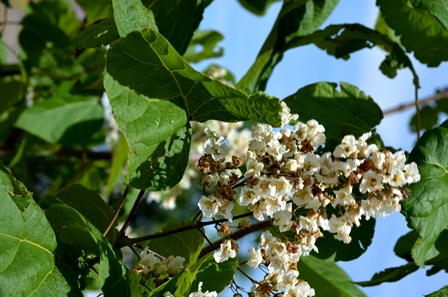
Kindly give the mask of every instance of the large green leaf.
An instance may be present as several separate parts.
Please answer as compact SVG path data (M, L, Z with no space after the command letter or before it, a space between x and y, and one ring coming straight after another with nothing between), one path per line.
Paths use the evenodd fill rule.
M201 0L157 0L147 7L153 11L159 31L170 43L180 55L184 54L189 44L194 32L198 27L202 17L207 1Z
M311 256L301 257L298 263L298 269L300 273L300 278L308 282L312 288L314 288L316 293L316 297L330 296L335 297L342 297L367 296L362 292L353 283L349 276L331 259L323 260L318 259L310 255Z
M112 45L107 57L107 72L122 85L126 86L147 97L171 102L187 112L188 119L202 122L212 119L227 121L253 120L268 123L274 126L281 126L281 106L278 99L262 93L257 93L251 96L224 84L194 70L186 61L182 59L164 37L152 29L147 29L142 32L134 32Z
M66 250L83 250L87 253L95 255L99 258L99 263L95 265L95 271L98 275L97 277L102 291L105 297L112 296L130 296L130 290L127 278L127 270L122 261L118 253L116 253L111 245L94 226L87 221L80 213L73 208L61 202L52 204L50 207L46 209L45 214Z
M130 33L134 31L140 31L146 28L151 28L157 30L154 17L152 12L145 7L140 0L112 0L112 4L114 13L114 17L117 28L120 36L125 37Z
M293 0L291 1L285 1L281 9L274 25L269 35L263 45L254 63L237 85L237 88L244 90L250 93L265 89L268 80L276 64L280 62L285 51L290 48L288 45L293 39L313 33L327 18L332 12L340 0Z
M419 238L413 248L411 253L417 265L423 268L425 265L425 261L435 257L441 252L448 238L448 232L444 232L448 227L448 184L448 136L447 121L438 128L426 131L410 154L409 161L417 163L421 178L420 182L409 185L409 188L411 192L408 198L402 202L402 212L406 217L409 227L415 230L419 233Z
M68 188L66 188L55 195L63 202L72 207L82 214L86 220L87 220L102 233L106 230L114 214L112 209L98 194L93 191L88 189L81 185L76 184ZM108 238L114 240L116 233L116 223L109 232Z
M429 0L415 0L411 1L401 0L377 0L377 3L386 22L397 34L401 36L401 42L409 52L414 52L416 58L421 62L426 64L431 67L436 67L443 61L448 61L448 16L447 11L448 4L446 0L441 1Z
M130 148L129 153L126 182L134 187L142 189L159 190L171 188L181 180L188 162L190 146L191 129L187 123L187 118L184 110L167 100L150 99L118 84L111 76L106 75L104 81L106 90L118 125L126 138Z
M234 121L250 119L271 124L277 127L281 125L281 106L278 99L259 92L250 96L194 70L185 60L181 58L163 36L149 28L141 32L133 32L112 45L108 53L107 64L108 75L104 79L105 86L117 123L127 140L130 148L128 163L128 174L126 180L130 185L141 189L160 190L169 188L180 182L188 160L191 130L188 120L205 121L212 119L227 121Z
M300 115L301 121L306 121L311 119L315 119L325 127L325 133L328 138L342 139L345 135L352 134L356 137L370 130L374 127L379 124L383 116L380 108L371 98L354 86L343 82L340 83L340 91L336 90L338 84L325 82L308 85L300 89L294 94L286 98L284 101L289 107L292 113L296 113Z
M55 235L41 208L34 201L31 194L25 189L23 185L14 178L9 170L0 163L0 247L1 251L0 256L0 296L67 296L71 290L64 277L55 265L54 252L57 245ZM70 296L77 296L75 287Z
M96 97L94 98L67 94L65 97L56 97L38 102L37 104L23 112L18 119L15 125L20 128L51 143L58 143L69 144L80 143L86 140L102 127L104 116L104 112Z
M273 3L278 1L280 0L239 0L240 4L248 10L255 14L260 15L264 15L269 6Z

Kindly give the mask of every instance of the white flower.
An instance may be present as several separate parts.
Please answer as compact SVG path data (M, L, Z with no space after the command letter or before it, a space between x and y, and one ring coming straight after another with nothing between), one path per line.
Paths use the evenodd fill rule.
M334 191L335 197L334 201L332 205L335 207L338 205L342 205L346 206L355 203L355 200L351 193L352 189L352 186L350 185L346 185L345 187L339 190Z
M366 172L365 172L363 177L359 188L361 193L372 192L374 192L382 189L383 188L382 183L383 178L382 175L372 171L368 171Z
M169 257L163 260L162 259L162 263L166 262L167 268L166 272L172 276L177 274L178 270L182 267L185 260L185 258L179 256L173 257L171 254Z
M357 146L357 142L354 136L352 135L346 135L342 140L341 144L336 147L333 153L333 155L337 158L348 158L354 156L356 156L357 151L358 153Z
M194 292L189 294L189 297L217 297L217 292L215 291L210 292L207 290L206 292L202 292L202 282L200 282L198 286L198 292Z
M212 218L217 214L218 214L219 208L221 204L212 194L210 197L204 196L203 195L198 203L198 206L205 216Z
M312 175L320 171L320 161L319 159L320 157L311 153L307 153L305 156L303 167L305 171L304 173L308 175Z
M390 171L390 175L387 180L387 181L391 186L396 187L400 187L406 184L406 179L403 171L400 169L396 167L392 167Z
M337 217L333 214L329 221L330 227L329 232L333 233L337 233L333 236L337 239L342 241L347 244L351 242L351 238L349 235L351 231L351 224L345 221L343 217Z
M224 142L225 138L221 136L222 137L218 137L216 133L212 131L207 127L204 130L204 132L207 136L208 137L204 145L204 152L212 156L215 161L222 162L224 161L226 156L230 153L230 148L228 144Z
M220 249L216 251L215 250L214 257L215 261L218 263L223 262L229 259L230 258L235 258L236 256L236 251L233 249L231 240L225 240L222 244L221 242Z
M278 211L274 213L273 218L274 218L273 223L274 225L279 226L279 231L281 232L285 232L289 230L293 224L291 220L292 215L290 211Z
M163 295L163 297L174 297L174 295L173 294L169 292L165 292Z
M260 251L253 248L251 248L250 250L249 248L250 256L250 257L246 264L251 267L253 268L257 268L263 261L263 259Z
M282 127L287 125L291 120L297 120L299 116L299 115L290 113L290 109L286 104L285 102L281 102L282 111L281 112L282 123Z
M407 184L419 182L421 177L420 176L417 165L415 162L412 162L412 163L404 165L403 172L404 170L404 174L406 181Z

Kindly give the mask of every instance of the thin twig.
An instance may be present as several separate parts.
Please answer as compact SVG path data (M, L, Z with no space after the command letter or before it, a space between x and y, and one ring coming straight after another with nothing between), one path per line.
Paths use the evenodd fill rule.
M120 235L119 237L120 239L124 237L127 230L138 208L143 198L145 191L146 190L140 190L140 191L128 217L120 231Z
M435 95L419 100L419 105L422 106L428 105L429 103L443 99L448 99L448 90L445 90L445 91L437 93ZM409 102L383 111L384 116L403 111L410 108L415 107L415 102Z
M109 231L115 223L118 217L120 212L123 207L127 196L131 186L127 185L122 195L118 206L115 212L113 217L110 222L106 230L104 231L103 236L105 237Z
M133 243L145 241L162 237L168 236L174 234L180 233L186 231L195 229L199 229L203 227L230 221L227 219L222 219L220 220L216 220L204 222L198 222L194 224L184 226L163 232L144 236L135 238L131 238L123 237L115 244L114 248L117 249L121 248L125 246L132 245ZM253 215L252 211L233 217L234 221L236 219L247 217Z
M271 226L271 224L270 220L266 220L268 221L263 222L250 226L250 227L243 230L238 231L228 236L226 239L230 238L234 240L240 239L248 234L264 229L270 226ZM213 246L207 246L201 250L199 257L200 258L213 251L214 250ZM220 246L221 243L223 243L224 239L219 240L213 243L214 246Z

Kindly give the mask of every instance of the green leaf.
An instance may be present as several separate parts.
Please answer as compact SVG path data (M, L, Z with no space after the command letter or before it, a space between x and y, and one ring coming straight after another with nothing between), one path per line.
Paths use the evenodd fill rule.
M95 21L99 19L101 19L107 17L110 6L110 1L108 0L91 1L89 0L76 0L76 1L83 9L87 19L87 24L90 24Z
M141 31L146 28L151 28L157 31L157 28L152 11L143 6L142 2L139 0L112 0L112 4L114 13L114 17L120 37L126 37L130 33L134 31Z
M94 133L100 129L103 123L104 112L96 97L94 98L67 94L65 98L61 97L56 97L36 103L34 106L24 111L17 120L16 126L51 143L60 143L68 145L84 141L91 137Z
M251 96L213 79L194 70L186 61L181 58L163 36L151 29L147 29L142 32L134 32L112 45L107 56L107 72L123 86L126 86L147 97L171 102L187 113L188 119L202 122L212 119L231 122L251 119L277 126L281 126L281 106L278 99L262 93L257 93Z
M129 145L128 174L125 181L134 187L142 189L160 190L172 187L178 183L182 177L188 162L190 146L191 127L186 126L187 120L184 110L167 100L160 100L150 99L138 94L131 90L120 85L107 74L104 80L105 86L115 118Z
M448 295L448 286L445 286L443 287L437 291L427 295L424 296L426 297L444 297Z
M204 241L202 234L197 229L189 230L150 240L148 244L148 249L157 253L165 257L169 257L171 255L185 258L184 266L186 267L195 262L202 248ZM180 223L175 222L171 222L164 227L163 230L165 232L186 226L192 223L188 222Z
M319 253L313 252L313 256L323 260L334 256L334 261L350 261L356 259L366 252L368 247L371 245L374 234L375 223L377 222L372 218L369 220L361 219L361 225L352 229L350 235L352 239L350 243L346 244L341 241L334 238L334 234L324 231L324 236L316 241L316 246L318 247Z
M237 85L237 88L244 90L250 93L265 89L268 80L276 64L280 62L285 51L292 47L287 45L293 40L312 33L323 23L332 12L340 0L327 0L323 1L317 0L296 0L292 1L285 1L281 9L274 25L270 33L262 47L254 63Z
M81 249L100 257L99 263L95 265L98 276L98 280L105 297L112 296L130 296L130 290L127 278L127 271L121 259L113 249L111 245L94 226L87 221L80 213L73 208L63 203L58 203L50 206L45 212L48 219L65 248L71 250L77 250Z
M142 32L134 32L112 45L108 53L107 64L108 74L104 80L105 88L111 103L115 118L129 145L128 172L125 182L138 189L161 190L171 188L181 180L189 158L190 138L191 129L188 120L204 121L215 119L225 121L235 121L251 119L277 126L281 125L281 106L278 99L261 93L248 96L244 93L198 72L179 56L167 41L158 32L148 29Z
M409 157L409 161L417 163L421 179L418 183L411 184L409 188L411 192L408 198L402 202L402 212L408 222L408 226L418 232L419 237L412 250L412 256L418 266L425 267L425 261L435 257L441 252L444 244L448 239L448 233L443 231L448 228L448 197L446 194L448 191L448 176L447 172L448 164L448 130L446 127L447 121L438 128L426 131L417 143L416 147L412 151Z
M385 282L395 282L418 270L418 266L414 263L407 263L407 264L397 267L385 269L386 270L374 274L370 281L356 282L356 284L364 287L371 286L375 286L381 284Z
M394 251L396 255L405 260L409 262L413 262L413 260L411 256L411 251L418 238L418 233L414 230L412 230L398 239L394 247Z
M71 289L55 264L54 253L57 244L55 235L41 208L35 203L31 195L22 184L15 179L9 170L0 163L0 247L1 251L0 256L0 296L66 296Z
M226 261L220 263L216 263L212 253L208 255L204 256L200 266L196 273L194 280L191 286L191 290L196 290L200 282L204 284L202 286L202 291L215 291L219 293L227 287L232 281L234 277L235 272L238 266L238 260L235 258L231 258Z
M436 67L443 61L448 61L448 36L447 5L446 1L424 0L416 1L394 0L396 1L382 0L377 0L377 3L386 22L397 34L401 36L401 42L408 52L414 52L415 57L421 62L426 64L431 67Z
M300 89L294 94L286 98L284 101L289 107L292 113L296 113L300 115L301 121L307 121L311 119L315 119L325 127L327 139L333 137L339 140L345 136L351 134L357 137L379 124L383 116L380 108L371 98L354 86L343 82L340 83L340 91L336 90L338 84L325 82L308 85Z
M188 47L183 57L186 61L191 62L198 62L210 58L219 57L223 55L223 49L219 47L218 51L214 51L217 43L223 39L223 35L218 32L211 30L198 30L200 31L195 31ZM197 45L201 45L202 50L198 52L196 51Z
M91 24L82 31L78 36L77 43L78 47L82 48L86 47L90 48L94 48L108 45L120 38L117 27L112 16L108 18L98 20Z
M165 0L163 1L155 1L147 8L150 8L154 14L158 28L158 30L169 42L180 55L184 54L194 33L198 27L201 20L206 5L204 0Z
M55 195L63 202L72 207L82 214L86 220L87 220L102 233L106 230L114 214L112 209L98 194L93 191L88 189L81 185L76 184L68 188L66 188ZM116 223L108 233L108 238L114 241L116 233Z
M248 10L257 15L261 16L265 14L267 9L272 3L280 1L278 0L239 0L240 4Z
M367 296L362 292L353 283L348 275L335 263L331 260L321 260L311 256L301 257L298 263L298 269L300 272L300 278L308 282L313 289L314 287L317 296L335 296L342 297Z
M431 106L427 105L420 109L420 121L421 129L429 130L433 128L438 122L438 111ZM412 132L416 132L417 130L417 117L415 113L414 115L411 119L410 123L410 127Z
M383 17L379 12L374 29L380 33L387 36L389 39L398 44L402 47L401 45L399 36L396 35L395 31L388 26ZM387 50L384 46L380 45L379 46L387 51Z

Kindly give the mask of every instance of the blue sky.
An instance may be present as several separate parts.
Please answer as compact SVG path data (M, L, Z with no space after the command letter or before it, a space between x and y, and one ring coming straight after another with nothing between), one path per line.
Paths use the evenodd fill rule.
M403 103L412 102L414 97L411 72L407 69L400 70L395 80L385 77L378 68L385 55L383 51L377 48L363 50L352 55L350 60L346 61L329 56L314 45L288 51L282 61L275 69L266 89L266 93L283 99L303 86L320 81L338 82L343 81L353 84L372 97L383 110ZM251 65L270 30L280 8L280 2L272 5L265 16L259 17L248 12L240 6L237 0L215 0L206 10L200 29L215 29L226 37L220 44L224 49L224 57L207 61L193 66L202 71L211 61L226 67L234 73L237 79L241 78ZM395 214L385 218L378 218L375 236L372 244L364 255L354 261L340 264L355 281L369 280L373 274L387 268L401 265L406 263L394 255L393 248L397 239L408 231L404 217L400 214ZM427 278L424 270L420 270L396 283L387 283L379 286L361 289L370 297L383 296L424 296L446 285L446 274L442 273ZM336 8L333 14L322 27L332 24L349 23L360 23L369 27L374 26L378 13L374 0L342 0ZM410 133L408 126L413 110L403 112L385 117L377 129L386 145L410 151L416 140L416 135ZM448 63L444 63L438 68L428 68L412 58L413 63L420 78L421 89L419 91L419 98L431 96L437 88L448 87Z

